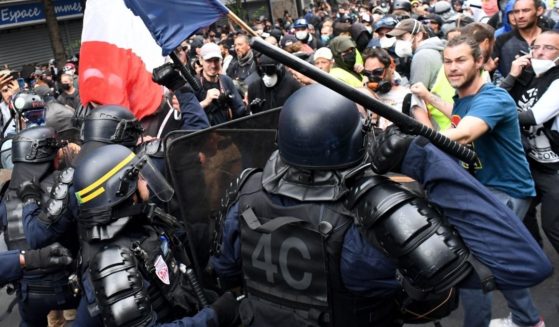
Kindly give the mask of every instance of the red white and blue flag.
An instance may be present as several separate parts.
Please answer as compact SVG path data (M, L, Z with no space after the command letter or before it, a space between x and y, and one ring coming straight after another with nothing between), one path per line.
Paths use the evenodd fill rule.
M152 69L165 63L165 56L172 52L180 43L200 28L209 26L229 11L217 0L88 0L84 16L79 72L80 97L83 104L91 102L99 104L117 104L127 107L139 119L154 113L160 105L164 89L152 81Z

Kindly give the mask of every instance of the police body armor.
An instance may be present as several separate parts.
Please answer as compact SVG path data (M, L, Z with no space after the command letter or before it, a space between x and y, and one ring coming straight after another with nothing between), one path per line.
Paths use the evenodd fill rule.
M95 290L96 298L96 304L89 307L90 314L94 316L101 315L105 326L144 326L154 322L166 322L194 314L198 305L180 268L180 264L174 258L172 244L164 233L155 227L139 224L128 224L124 230L110 240L99 242L82 242L82 260L86 263L91 282ZM141 217L132 217L132 219L141 219ZM156 318L153 313L157 314Z
M343 287L339 270L341 251L345 233L353 223L353 216L344 206L342 201L318 202L307 202L288 207L274 204L270 198L262 189L261 173L253 173L244 183L238 197L241 216L241 255L243 266L244 282L248 300L241 305L241 317L244 325L259 326L277 325L288 326L391 326L394 306L384 300L363 298L351 293Z
M20 293L20 301L26 305L28 311L36 307L43 310L47 304L50 310L60 310L76 308L79 302L79 297L76 297L73 289L69 286L68 279L72 273L72 266L67 267L44 270L24 270L22 279L18 282ZM8 224L5 234L5 239L8 249L12 250L14 249L25 250L30 248L25 237L23 226L23 204L19 198L15 189L9 189L4 197L8 218ZM43 198L41 202L43 206L50 201L50 194L54 189L53 185L59 176L56 172L51 174L41 182L41 186ZM77 251L76 240L69 237L65 237L59 241L75 254ZM38 218L41 219L42 211Z
M352 209L361 226L363 233L371 244L374 244L395 260L402 285L410 297L420 300L431 294L440 294L447 291L475 271L478 275L483 289L489 291L495 288L494 279L488 268L483 265L473 257L459 235L446 220L443 215L426 200L417 196L397 183L384 176L376 175L361 179L354 187L346 199L347 206Z

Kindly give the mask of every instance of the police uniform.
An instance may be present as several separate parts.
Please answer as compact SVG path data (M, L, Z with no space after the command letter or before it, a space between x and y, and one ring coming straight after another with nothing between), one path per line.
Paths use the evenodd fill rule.
M77 239L71 228L59 229L50 225L55 222L46 206L51 203L48 199L58 174L53 168L53 161L59 146L52 129L45 127L34 127L21 132L13 139L12 156L14 164L12 179L0 205L0 215L6 223L5 238L8 249L12 250L19 249L23 250L40 248L58 241L68 248L75 254L78 248ZM78 303L68 284L68 277L73 273L70 268L60 268L44 271L25 271L18 284L18 296L20 313L24 326L42 326L47 324L46 316L50 310L76 308ZM66 218L62 218L63 224L72 224ZM24 197L25 190L31 190L30 196ZM41 211L46 214L40 216Z
M278 131L279 150L272 155L262 172L246 170L226 194L221 224L216 235L216 254L210 261L224 287L243 285L247 298L241 305L241 319L246 326L262 326L271 323L276 326L401 326L406 319L401 313L400 298L402 286L409 296L418 299L427 294L443 294L454 286L493 288L514 288L537 284L551 273L550 262L515 216L454 161L430 144L419 139L399 151L402 172L420 182L426 190L431 203L382 176L372 174L366 153L367 141L354 103L320 85L302 88L285 103L280 116ZM510 272L526 269L530 271L520 280ZM373 160L391 151L379 149ZM503 246L511 251L494 251ZM486 240L496 241L489 247Z
M149 203L138 203L133 198L138 192L138 177L140 173L162 202L169 201L173 193L162 177L157 175L147 156L138 157L128 149L120 145L109 145L92 150L75 163L76 171L74 177L75 195L79 204L78 229L82 243L81 271L84 294L78 310L76 324L80 326L144 326L157 324L163 326L213 326L221 323L218 308L207 306L205 295L193 277L186 252L173 233L178 226L175 219Z

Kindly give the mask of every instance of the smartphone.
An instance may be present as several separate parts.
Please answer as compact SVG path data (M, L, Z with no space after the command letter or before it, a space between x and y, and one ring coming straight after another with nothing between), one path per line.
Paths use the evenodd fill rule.
M17 78L17 80L20 90L24 90L25 88L25 80L22 78Z

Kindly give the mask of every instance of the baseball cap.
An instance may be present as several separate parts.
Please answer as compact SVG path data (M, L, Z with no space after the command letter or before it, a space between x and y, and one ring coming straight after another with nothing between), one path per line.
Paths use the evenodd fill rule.
M343 36L338 36L331 40L330 44L329 45L333 54L339 54L346 51L351 48L355 48L356 46L355 42L349 36L341 35Z
M332 52L329 48L325 47L323 47L318 49L317 49L314 54L313 59L315 61L319 58L323 58L329 60L333 60L333 56Z
M451 5L449 2L445 1L440 1L436 3L435 3L433 7L433 12L436 14L441 15L451 11Z
M201 57L205 60L210 60L208 59L217 58L222 59L220 48L217 44L213 43L206 43L201 47L200 52Z
M422 23L413 18L409 18L403 20L399 22L393 30L387 33L387 35L398 37L406 33L410 33L414 35L418 33L418 32L422 32L425 33L425 30Z

